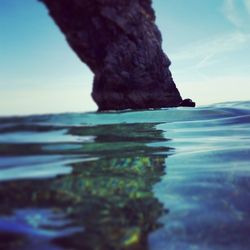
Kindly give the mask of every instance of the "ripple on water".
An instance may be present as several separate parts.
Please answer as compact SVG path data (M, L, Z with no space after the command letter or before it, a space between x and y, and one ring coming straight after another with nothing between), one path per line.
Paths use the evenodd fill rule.
M188 108L102 113L74 113L0 118L0 249L104 249L149 249L154 250L185 249L242 250L249 249L250 215L250 129L250 102L232 102L193 109Z

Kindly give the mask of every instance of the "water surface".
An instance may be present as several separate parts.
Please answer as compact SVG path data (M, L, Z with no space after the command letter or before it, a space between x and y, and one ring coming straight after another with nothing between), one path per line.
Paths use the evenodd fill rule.
M147 249L154 250L177 249L249 249L250 215L250 102L232 102L197 108L183 108L111 113L74 113L0 118L0 249L78 249L109 250L130 249L137 250Z

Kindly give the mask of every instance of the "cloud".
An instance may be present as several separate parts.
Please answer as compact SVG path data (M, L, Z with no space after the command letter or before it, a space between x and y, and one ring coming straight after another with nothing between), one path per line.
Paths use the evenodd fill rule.
M250 15L250 0L244 0L244 4L246 8L246 9Z
M225 16L233 25L237 27L241 27L243 23L242 20L242 19L237 9L237 0L225 0L223 5L222 10Z
M248 25L249 27L250 8L250 0L224 0L222 8L222 11L227 20L231 23L237 28L245 28L247 27L249 29Z
M195 67L199 68L207 66L211 64L224 54L233 51L240 49L250 41L250 34L237 31L232 33L222 35L209 40L204 40L196 42L179 51L171 56L172 60L177 62L178 61L194 60L198 62Z

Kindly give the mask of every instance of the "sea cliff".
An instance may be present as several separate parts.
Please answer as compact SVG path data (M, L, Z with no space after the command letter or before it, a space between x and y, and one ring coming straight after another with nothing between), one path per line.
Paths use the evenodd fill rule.
M153 9L151 0L87 0L83 1L75 0L62 0L58 1L48 0L40 0L49 8L49 13L64 34L68 43L82 61L87 64L94 74L94 78L92 96L100 110L138 109L172 107L178 106L181 103L182 99L178 90L173 80L169 67L171 62L163 51L161 46L162 40L161 34L155 23L155 14Z

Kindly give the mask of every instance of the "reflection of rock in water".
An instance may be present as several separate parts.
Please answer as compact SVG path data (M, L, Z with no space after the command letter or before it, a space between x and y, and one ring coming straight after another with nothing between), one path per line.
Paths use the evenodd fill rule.
M72 130L71 133L84 134L91 132L97 136L98 143L92 143L92 153L97 155L103 149L98 160L72 164L73 170L72 174L53 179L16 181L0 184L1 213L8 213L12 209L32 207L43 208L51 208L57 211L65 211L75 226L83 227L84 231L68 236L54 238L53 243L71 249L145 249L147 244L147 234L159 226L157 220L163 212L163 208L157 199L153 197L152 187L164 173L165 161L165 156L153 154L162 150L162 148L150 148L145 143L161 137L160 131L153 130L152 125L140 125L142 134L136 133L137 125L114 125L109 127L105 126L97 127L95 132L92 128L80 128ZM115 133L121 142L121 136L128 135L128 141L117 147L113 156L109 150L108 138L115 143ZM122 151L125 145L130 149L126 152ZM103 152L105 145L107 151L105 157ZM134 135L134 142L128 142ZM140 137L145 133L149 137ZM98 148L95 153L95 144Z

